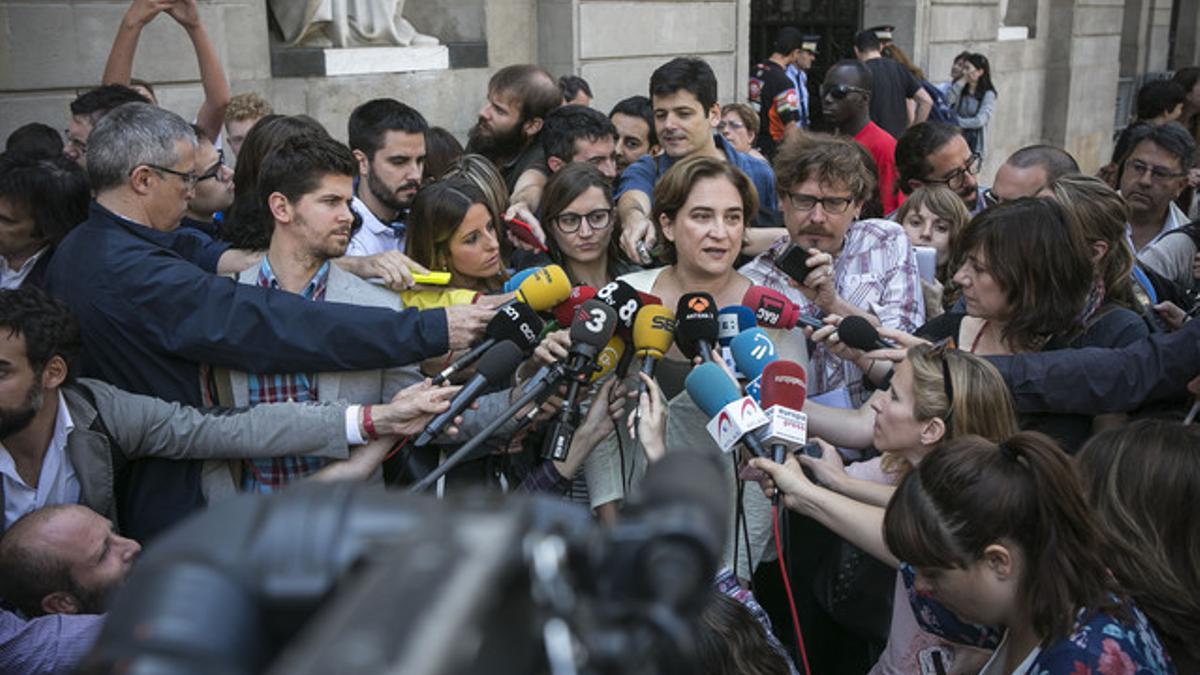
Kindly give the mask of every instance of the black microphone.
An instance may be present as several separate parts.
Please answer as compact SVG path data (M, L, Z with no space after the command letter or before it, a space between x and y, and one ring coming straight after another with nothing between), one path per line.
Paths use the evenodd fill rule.
M505 341L511 341L523 352L527 353L537 346L544 322L528 304L513 301L499 307L496 314L486 327L484 340L456 360L433 379L433 384L438 385L444 382L449 376L473 363L496 344Z
M844 317L838 328L837 332L842 342L851 347L863 351L871 351L879 349L895 349L897 345L880 337L877 329L865 318L855 315Z
M452 400L449 409L435 417L418 438L414 447L423 447L435 439L448 424L477 398L490 388L507 381L513 374L524 359L524 352L514 342L506 340L496 344L481 356L475 373Z
M713 346L719 342L719 325L716 305L711 295L702 292L682 294L677 305L675 342L687 359L692 361L698 354L708 361L712 361Z
M620 280L616 280L605 285L598 290L595 297L610 306L617 314L617 326L616 333L628 342L632 335L632 331L636 317L643 304L638 292L628 283Z
M568 389L555 421L547 435L542 457L559 461L565 460L579 420L579 408L576 400L583 385L588 383L595 367L595 358L605 347L611 338L618 322L617 313L603 301L591 299L578 306L570 328L571 345L565 366L569 380Z

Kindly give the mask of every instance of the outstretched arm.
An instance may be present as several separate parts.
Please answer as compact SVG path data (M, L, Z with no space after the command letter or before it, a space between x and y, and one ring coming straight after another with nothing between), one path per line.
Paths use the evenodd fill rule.
M133 0L125 14L119 27L102 76L102 84L112 84L129 85L132 77L132 64L142 29L160 13L171 6L173 0Z
M231 97L230 88L216 51L200 19L195 0L179 0L169 4L167 12L187 33L195 50L205 99L196 117L196 123L214 142L218 137L223 126L225 112Z

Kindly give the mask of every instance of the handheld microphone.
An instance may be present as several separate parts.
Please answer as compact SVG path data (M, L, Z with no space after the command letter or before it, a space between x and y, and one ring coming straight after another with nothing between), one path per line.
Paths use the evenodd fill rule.
M641 300L643 306L652 305L662 305L663 303L660 297L647 292L637 291L639 299Z
M504 293L511 293L516 292L524 280L536 272L540 268L530 267L522 270L516 273L506 281L502 289Z
M676 328L674 312L660 304L650 304L643 307L636 317L633 330L633 338L636 355L642 358L640 372L652 377L659 362L672 345ZM638 378L637 402L647 390L647 385ZM640 418L640 407L635 413L634 430L636 431Z
M865 318L855 315L844 317L838 328L837 332L842 342L851 347L863 351L872 351L878 349L889 349L898 347L895 343L881 338L876 328Z
M739 305L721 308L718 313L718 341L722 358L730 369L739 378L743 376L738 369L729 348L733 339L738 335L758 326L752 309Z
M534 271L520 283L516 291L517 300L526 303L537 312L548 311L568 298L571 292L571 284L563 268L558 265L549 265Z
M481 357L475 373L452 400L449 409L435 417L417 439L414 447L423 447L435 439L447 425L468 406L488 389L507 381L524 359L524 353L518 345L506 339L494 345Z
M760 376L766 365L779 359L775 346L770 338L762 328L754 328L738 335L731 343L731 351L738 370L747 377L746 393L756 401L760 400Z
M433 384L437 385L442 383L454 373L472 364L495 345L503 341L512 341L522 352L529 352L537 345L543 326L542 320L530 306L522 302L511 302L499 307L496 314L486 327L484 340L456 360L433 378Z
M595 297L597 292L595 288L587 285L582 285L572 288L567 298L552 310L555 321L561 328L569 328L577 308L586 301Z
M807 392L807 376L804 367L792 361L778 360L766 365L762 372L761 403L769 423L760 430L760 439L771 448L775 462L782 464L788 451L807 443L807 417L803 410Z
M626 343L620 336L614 335L597 355L595 359L598 369L594 371L590 378L588 383L594 383L616 370L620 364L626 352Z
M742 304L752 309L759 324L768 327L789 330L800 324L817 329L825 325L820 319L802 314L799 306L789 300L784 294L763 286L752 286L743 297Z
M699 355L706 361L712 361L713 345L718 343L719 331L715 303L711 295L700 292L681 295L676 311L676 343L688 361Z
M585 302L578 307L570 329L571 344L566 363L566 369L569 380L568 389L556 419L547 436L542 456L560 462L567 456L579 419L577 400L581 388L590 378L594 367L593 362L612 337L618 321L616 312L601 300L592 299Z
M630 337L636 316L643 305L637 290L626 282L617 280L609 283L597 290L596 299L603 301L615 310L618 319L617 332L624 337Z
M705 427L723 452L728 452L740 441L757 456L769 457L759 440L750 432L766 424L767 419L753 398L741 395L740 390L719 365L710 362L696 366L685 379L685 388L699 409L712 419Z

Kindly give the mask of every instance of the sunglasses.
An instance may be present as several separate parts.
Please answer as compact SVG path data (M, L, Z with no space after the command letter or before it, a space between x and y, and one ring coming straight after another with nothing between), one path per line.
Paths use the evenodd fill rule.
M863 88L840 84L823 87L821 90L822 96L829 96L836 100L842 100L852 93L869 94L869 90Z

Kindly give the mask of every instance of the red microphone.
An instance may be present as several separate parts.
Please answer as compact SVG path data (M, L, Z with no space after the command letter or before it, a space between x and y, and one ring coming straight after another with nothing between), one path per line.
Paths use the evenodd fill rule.
M585 285L572 287L571 292L567 299L553 308L552 312L556 322L560 328L568 328L571 324L577 307L596 296L597 290L593 287Z
M662 305L663 303L660 297L647 292L637 291L637 293L643 307L650 305Z
M763 286L752 286L743 297L742 304L750 309L754 310L756 319L760 326L788 330L793 329L798 323L818 329L825 325L821 320L801 314L800 307L791 301L782 293Z
M763 427L761 441L770 446L776 463L783 463L786 452L791 448L803 446L807 440L807 418L803 411L807 390L806 368L792 361L776 360L765 367L761 375L761 406L768 418L768 425Z

